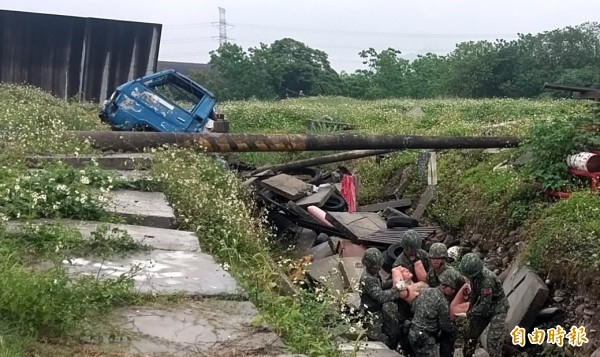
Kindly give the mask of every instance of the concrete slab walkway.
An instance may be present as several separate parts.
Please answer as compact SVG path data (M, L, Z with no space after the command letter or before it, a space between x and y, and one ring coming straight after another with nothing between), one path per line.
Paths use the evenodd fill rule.
M103 279L115 278L127 272L134 266L142 267L134 278L137 292L165 295L180 293L194 297L173 308L140 306L127 307L116 311L120 325L133 333L133 339L122 346L125 352L169 356L256 356L283 357L304 356L288 354L280 338L266 326L256 326L252 323L258 312L252 303L244 300L246 295L230 274L225 270L209 255L202 252L194 233L176 230L177 226L174 212L163 193L126 190L114 190L111 195L110 211L124 218L128 224L108 224L112 228L117 228L127 231L135 241L152 246L150 250L126 256L114 256L104 259L90 256L76 257L63 262L73 275L93 274ZM139 154L139 161L129 155L111 155L98 160L101 167L117 170L134 170L133 162L140 161L148 166L152 160ZM86 240L103 222L64 220L38 220L38 223L60 222L78 229ZM62 159L75 166L91 161L91 157ZM11 222L10 229L14 230L25 222ZM47 161L59 159L56 157L42 157ZM127 175L135 179L137 173L132 171Z
M188 303L176 309L167 310L142 307L134 307L126 309L121 312L123 319L122 326L133 332L132 341L128 348L131 353L160 353L173 352L177 355L184 355L193 353L194 356L277 356L285 353L285 349L279 337L264 326L253 326L252 320L258 313L253 305L249 302L214 300L205 300Z
M174 212L171 206L170 206L164 193L158 192L143 192L131 190L116 190L111 192L110 197L112 202L110 206L109 211L123 217L127 223L160 228L176 228L177 224Z

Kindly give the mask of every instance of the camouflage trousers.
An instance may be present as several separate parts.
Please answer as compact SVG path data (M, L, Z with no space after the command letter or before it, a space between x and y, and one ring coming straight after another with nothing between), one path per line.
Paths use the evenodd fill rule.
M440 350L440 357L453 357L455 349L455 344L457 337L457 333L448 333L442 331L439 338Z
M490 357L502 357L502 349L505 338L507 334L506 322L507 312L502 313L498 313L489 318L485 318L475 317L470 319L467 333L465 337L466 341L465 346L463 349L463 355L466 357L472 356L477 346L477 341L489 323L489 326L487 334L487 351Z
M428 332L420 329L412 325L408 335L408 339L412 348L412 351L416 357L440 357L440 351L436 341L436 338Z
M398 344L398 338L400 334L400 319L397 306L394 302L384 303L382 310L380 311L368 313L371 317L367 329L367 336L373 340L377 340L382 342L392 349L395 349Z

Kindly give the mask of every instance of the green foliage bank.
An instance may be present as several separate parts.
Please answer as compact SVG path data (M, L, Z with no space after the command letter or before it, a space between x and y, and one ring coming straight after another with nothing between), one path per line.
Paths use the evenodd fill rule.
M567 265L561 276L583 282L599 275L595 256L600 248L597 217L598 197L588 195L581 184L564 176L564 155L595 145L587 129L594 128L596 118L590 103L565 100L388 100L368 101L332 97L299 99L272 103L252 101L223 103L221 110L229 117L235 132L305 132L304 120L324 117L355 124L359 133L451 135L516 135L530 138L522 149L491 154L480 150L442 152L439 156L439 198L427 214L458 236L477 229L492 238L503 239L513 230L522 230L527 239L522 256L538 269L551 271ZM0 103L1 123L12 132L3 152L6 157L0 170L0 200L4 219L0 233L0 256L4 265L0 273L3 289L0 298L3 314L0 329L6 337L0 345L0 355L17 356L40 341L72 338L74 331L94 332L93 321L114 307L137 299L130 293L131 279L104 284L93 280L72 281L60 263L65 256L93 251L104 254L142 249L123 235L100 231L94 241L84 242L78 234L58 225L42 230L33 227L13 232L4 221L8 218L71 218L113 220L102 212L106 191L118 184L110 175L90 167L82 171L59 166L50 166L38 173L29 173L18 159L25 152L91 152L84 144L63 142L62 132L66 129L92 130L99 128L93 107L70 104L50 98L35 89L0 85ZM279 266L268 229L262 225L260 213L250 200L250 195L233 175L225 172L208 156L184 150L169 149L157 152L158 162L152 171L168 195L184 228L196 232L204 249L214 254L248 291L251 299L260 309L262 318L271 324L293 350L313 355L334 356L330 341L350 326L350 321L332 309L332 301L325 296L306 293L301 288L296 296L280 295L279 273L288 271L289 265ZM403 152L392 155L379 164L372 158L358 160L353 166L363 178L360 203L377 201L399 169L416 164L417 152ZM251 163L283 162L306 154L247 154L238 157ZM577 190L571 199L553 203L540 193L543 187ZM37 271L29 268L29 264L41 261L52 263L50 271ZM407 195L416 195L423 184L415 175ZM536 159L520 166L514 164L529 149ZM424 112L421 116L412 113L417 105ZM64 110L72 114L65 122ZM490 250L495 239L488 239ZM14 103L21 103L23 108L15 108ZM548 137L565 145L556 145ZM57 190L63 184L67 190Z

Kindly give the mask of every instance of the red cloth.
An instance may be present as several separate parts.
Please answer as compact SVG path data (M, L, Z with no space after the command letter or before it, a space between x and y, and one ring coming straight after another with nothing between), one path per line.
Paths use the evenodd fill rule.
M348 212L353 214L356 210L356 189L354 177L353 175L343 175L341 182L341 194L348 206Z

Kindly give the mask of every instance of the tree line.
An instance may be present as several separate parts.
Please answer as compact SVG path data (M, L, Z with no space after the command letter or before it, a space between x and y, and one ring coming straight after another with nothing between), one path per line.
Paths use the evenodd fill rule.
M544 90L543 85L547 82L600 88L600 23L589 22L576 26L571 26L535 34L519 34L516 40L472 41L458 43L453 51L446 55L424 54L412 61L402 58L400 50L391 48L378 52L371 47L358 53L368 68L353 73L337 72L331 67L327 53L290 38L285 38L245 50L235 43L226 43L210 53L209 70L192 72L192 78L215 93L220 100L273 99L297 96L337 95L363 99L376 99L406 97L413 98L455 97L472 98L506 97L511 98L532 98L546 95L565 96L569 93Z

